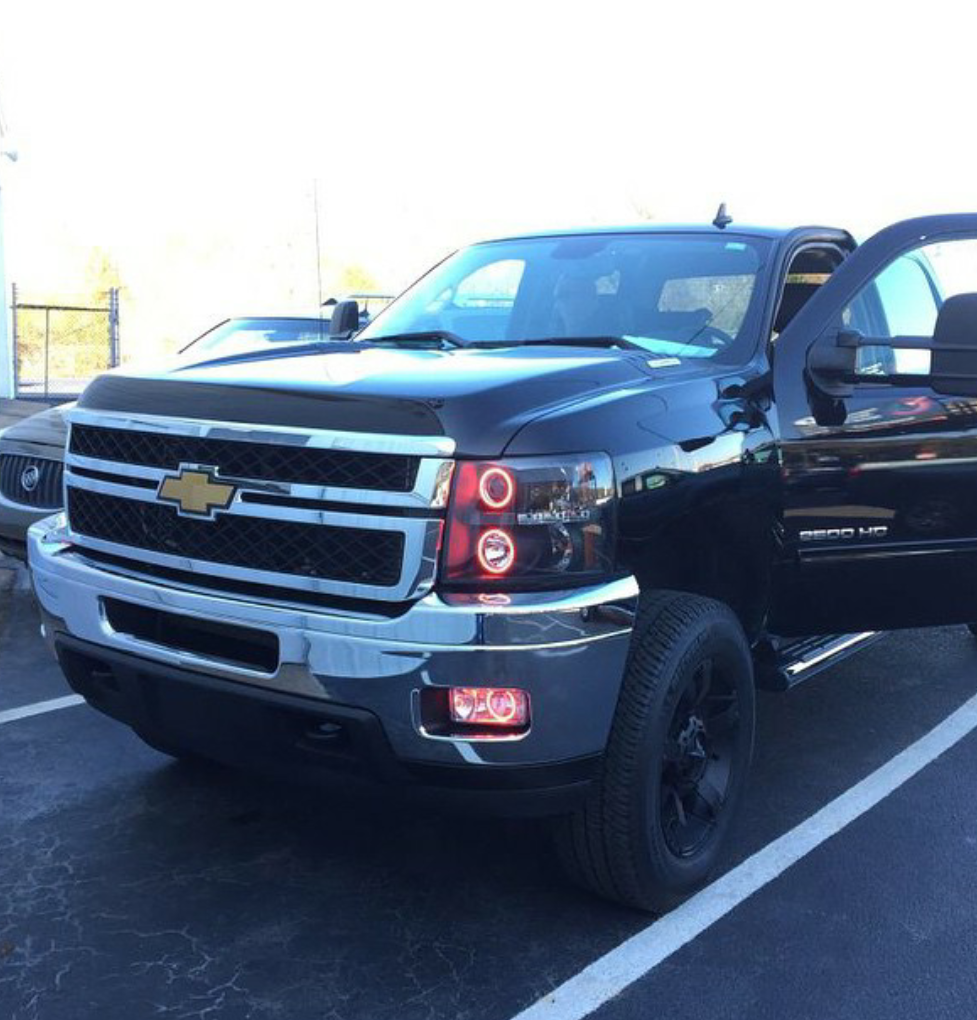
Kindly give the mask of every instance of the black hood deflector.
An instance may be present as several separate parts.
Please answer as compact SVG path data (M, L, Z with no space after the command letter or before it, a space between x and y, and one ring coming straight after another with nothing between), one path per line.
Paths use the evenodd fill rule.
M420 436L447 435L455 440L460 455L498 456L520 428L544 413L615 389L653 384L646 357L632 352L583 350L566 347L550 349L516 347L442 352L352 346L348 349L298 356L285 354L221 364L179 365L166 372L135 374L123 370L103 375L88 387L78 404L85 409L255 424ZM701 366L686 366L670 371L678 375L701 372Z
M250 424L273 424L301 428L331 428L355 432L436 436L444 434L440 420L432 408L423 401L385 398L380 408L375 399L359 396L307 392L232 382L211 383L200 381L191 382L177 377L135 378L111 373L98 378L85 391L78 403L81 408Z

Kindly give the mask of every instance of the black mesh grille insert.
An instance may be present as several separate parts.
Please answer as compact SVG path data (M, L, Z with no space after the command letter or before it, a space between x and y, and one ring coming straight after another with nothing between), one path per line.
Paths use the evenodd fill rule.
M413 488L420 460L414 456L343 451L137 431L74 424L71 431L71 452L85 457L175 470L183 462L217 467L223 476L283 482L408 493Z
M309 524L220 514L214 521L201 521L180 517L174 508L162 504L131 500L68 487L68 509L70 528L77 534L140 549L260 570L383 587L393 587L399 580L404 550L403 532Z
M29 507L46 510L56 510L62 507L62 491L63 465L58 461L21 455L5 454L0 457L0 493L10 501Z

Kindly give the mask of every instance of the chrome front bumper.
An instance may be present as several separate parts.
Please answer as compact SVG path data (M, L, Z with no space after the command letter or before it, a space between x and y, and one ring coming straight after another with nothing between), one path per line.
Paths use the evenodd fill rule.
M431 592L398 617L353 615L331 610L264 604L246 598L175 586L160 580L104 567L67 542L60 514L31 526L28 545L35 592L44 616L46 636L53 645L60 633L112 651L242 684L371 711L380 721L395 755L403 761L455 765L537 765L557 763L603 752L608 737L626 661L638 592L637 582L629 577L598 586L564 592L479 596L441 596ZM192 654L116 632L107 621L103 601L106 597L193 617L264 630L278 637L280 661L274 672L263 672L213 658ZM530 692L532 728L518 738L487 740L435 737L424 732L419 713L419 693L425 686L514 685Z

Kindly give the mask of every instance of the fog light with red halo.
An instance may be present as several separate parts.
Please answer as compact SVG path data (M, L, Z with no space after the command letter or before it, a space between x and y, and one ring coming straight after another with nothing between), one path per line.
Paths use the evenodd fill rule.
M477 546L477 555L479 564L484 571L494 575L502 575L508 572L515 563L516 553L516 547L513 537L506 531L500 528L494 528L481 534Z
M450 721L466 725L517 728L528 726L529 720L529 696L525 691L515 688L451 687L449 693Z

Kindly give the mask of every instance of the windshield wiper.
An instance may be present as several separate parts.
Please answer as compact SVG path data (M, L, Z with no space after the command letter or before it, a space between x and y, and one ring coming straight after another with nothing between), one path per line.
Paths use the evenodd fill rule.
M448 330L431 330L384 335L365 339L359 342L374 344L408 344L414 342L419 346L439 346L464 347L467 343L460 337Z
M557 336L541 338L531 338L520 340L506 341L504 345L523 346L549 345L554 346L586 346L643 350L645 349L640 345L624 337L608 335L606 336Z
M448 330L432 330L392 334L362 339L360 342L367 344L389 344L396 345L416 343L420 347L440 346L461 347L563 346L583 346L645 350L640 344L621 336L574 336L566 337L558 336L507 340L467 341Z

